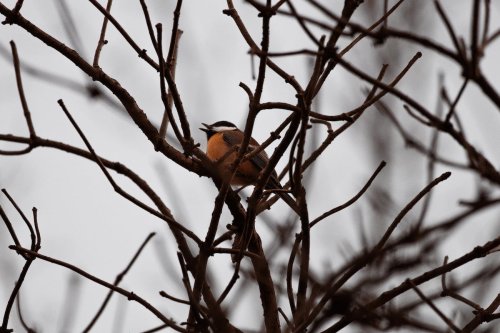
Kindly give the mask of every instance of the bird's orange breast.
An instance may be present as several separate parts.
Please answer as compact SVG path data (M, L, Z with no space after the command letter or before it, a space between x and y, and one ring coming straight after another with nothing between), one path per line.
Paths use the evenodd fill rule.
M231 175L231 168L237 157L239 147L230 147L223 137L223 133L216 133L208 140L207 147L207 156L214 162L218 164L218 169L223 179L228 179ZM252 161L243 161L238 168L235 174L231 180L231 185L247 185L255 183L260 171Z

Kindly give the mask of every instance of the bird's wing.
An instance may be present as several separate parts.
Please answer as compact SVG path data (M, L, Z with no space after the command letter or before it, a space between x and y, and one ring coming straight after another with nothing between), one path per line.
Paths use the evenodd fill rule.
M263 150L256 155L252 157L251 162L256 165L259 170L263 170L268 164L269 158L266 152ZM241 133L231 131L223 133L223 137L224 141L228 143L231 146L240 146L242 137L241 138ZM271 175L269 183L272 183L272 188L280 188L278 178L276 173L273 169L273 173ZM251 139L247 151L251 152L259 146L258 142L252 138Z

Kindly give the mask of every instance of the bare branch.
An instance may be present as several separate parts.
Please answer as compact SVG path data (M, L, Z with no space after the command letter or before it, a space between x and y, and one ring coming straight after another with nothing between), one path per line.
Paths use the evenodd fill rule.
M34 137L36 135L28 105L26 99L22 82L20 64L16 46L13 40L9 43L11 45L13 61L16 75L16 80L19 94L22 106L25 119L30 133L30 137Z
M99 60L100 54L104 45L108 43L105 39L106 30L108 22L108 17L104 16L103 22L102 26L98 43L96 48L93 63L94 68L99 66ZM112 4L112 0L108 0L106 8L106 12L110 14Z
M14 246L13 245L8 247L16 251L21 252L51 263L67 268L76 273L96 283L114 291L126 297L128 300L137 302L156 316L164 323L176 331L181 332L187 332L186 330L180 327L173 321L164 316L161 312L141 297L134 293L113 285L75 266L60 260L49 257L22 247Z
M428 271L410 280L414 285L419 285L434 278L438 277L447 272L449 272L474 260L489 255L491 250L492 250L500 245L500 237L498 237L493 240L488 242L481 246L477 246L473 250L453 261L449 263ZM411 288L410 284L405 281L398 286L381 294L381 295L374 300L368 303L363 307L366 311L370 311L385 304L397 296L405 292ZM336 323L328 328L325 332L335 332L349 324L353 319L352 315L345 316Z
M190 236L193 240L199 244L202 242L193 232L179 224L170 214L166 215L150 207L123 190L114 180L98 156L80 128L67 109L62 100L58 100L58 103L85 144L87 148L92 155L94 160L98 165L113 188L116 192L139 207L152 214L166 221L170 225L183 231L185 234Z
M144 248L147 244L155 235L154 231L148 235L134 255L124 270L116 276L115 280L113 283L114 286L118 286L121 281L128 272L139 256ZM89 332L95 324L103 312L112 296L115 290L110 289L99 309L90 322L82 332Z
M425 296L425 295L412 281L408 279L407 282L420 298L426 302L427 304L448 326L451 329L455 332L460 332L460 331L446 315L444 315L434 303Z
M386 165L386 161L382 161L371 176L366 183L357 194L343 204L336 207L322 214L315 219L310 223L310 227L312 227L325 218L334 214L348 207L354 203L367 191L371 184Z

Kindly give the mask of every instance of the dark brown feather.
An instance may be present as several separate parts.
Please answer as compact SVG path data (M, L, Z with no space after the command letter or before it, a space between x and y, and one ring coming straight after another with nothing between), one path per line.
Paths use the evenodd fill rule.
M243 139L243 133L239 131L228 131L223 133L223 139L228 145L233 146L239 146ZM259 173L266 167L269 161L269 158L266 152L263 150L256 155L252 157L251 161L254 166L257 167ZM278 180L277 174L274 170L270 178L268 184L266 184L266 188L271 189L280 189L282 188ZM260 146L258 142L251 137L247 151L249 153L255 149Z

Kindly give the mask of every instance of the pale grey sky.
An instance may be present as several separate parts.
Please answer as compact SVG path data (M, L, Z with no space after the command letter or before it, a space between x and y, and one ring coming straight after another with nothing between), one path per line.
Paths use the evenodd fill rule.
M122 270L145 237L154 230L157 234L121 285L141 295L173 317L185 319L188 308L159 297L158 290L164 290L181 298L187 298L180 284L164 272L167 268L175 278L180 276L174 240L163 222L134 206L115 193L96 164L54 149L39 148L25 156L0 156L0 187L8 190L25 212L37 206L42 237L42 253L74 264L109 282ZM50 84L23 72L23 83L36 131L41 136L84 147L83 143L57 104L58 98L63 100L98 154L114 161L120 161L142 176L164 199L176 218L203 239L209 222L216 190L211 181L187 172L155 151L150 143L124 113L101 101L89 101L83 93ZM220 0L184 1L180 23L183 32L178 57L177 82L196 141L205 147L204 133L197 130L198 125L224 119L240 125L244 123L248 100L238 82L253 86L248 49L233 21L221 13L226 4ZM406 150L400 137L392 132L391 142L394 152L376 188L391 190L393 202L383 220L375 219L369 204L369 193L353 207L324 221L312 233L312 270L319 270L323 265L339 267L343 259L340 249L347 243L356 250L361 246L355 236L361 219L371 230L381 230L425 184L426 160L414 150ZM309 199L310 217L315 217L352 196L360 189L380 162L374 155L367 131L378 125L380 114L372 107L360 122L337 140L320 159L311 180ZM436 104L437 73L442 72L453 97L462 83L457 65L425 49L410 47L408 43L392 41L377 50L368 38L350 51L347 59L376 76L383 59L391 64L389 75L394 76L419 49L424 55L398 87L432 110ZM160 123L162 111L157 73L138 57L111 25L100 62L102 68L129 90L152 121ZM72 272L36 259L21 290L24 314L28 321L43 332L56 332L61 329L64 301ZM482 97L477 87L473 83L458 107L468 136L496 166L500 165L500 120L497 109ZM10 50L9 40L16 42L21 62L67 78L84 85L92 82L66 59L16 26L0 25L1 49ZM0 61L0 134L28 135L15 85L13 66L3 57ZM474 199L478 177L453 169L453 176L435 190L428 221L439 221L456 211L458 199ZM324 88L319 108L323 113L334 114L348 111L363 101L362 88L367 86L338 68ZM445 243L438 253L454 258L487 241L498 229L499 210L486 212L463 227L460 234ZM79 32L85 57L91 62L103 18L88 1L66 1ZM96 326L94 332L110 332L119 303L125 306L126 332L138 332L161 324L154 316L140 306L115 295L110 306ZM112 13L142 48L154 56L139 1L114 1ZM47 32L69 44L57 11L57 1L26 1L21 14ZM0 229L0 304L1 313L24 261L6 248L12 243L2 223ZM81 331L95 313L108 290L79 278L80 292L74 320L67 332ZM271 51L282 51L313 47L295 21L277 18L272 28ZM233 321L240 326L256 329L261 315L258 294L255 289L235 311ZM424 11L433 13L416 17L416 28L447 46L451 44L429 1ZM468 39L469 1L442 1L456 28ZM275 75L269 73L262 99L268 101L294 101L294 92ZM174 1L148 0L152 21L164 23L165 39L169 38ZM253 136L263 141L286 114L273 110L260 114ZM481 66L494 87L500 87L498 60L499 47L497 42L488 51ZM277 60L303 84L309 72L306 56ZM224 287L233 270L228 256L213 259L212 273L220 280L219 289ZM259 41L260 22L251 6L234 1L253 36ZM29 243L28 233L18 216L2 195L0 202L11 218L24 245ZM443 137L441 149L451 159L463 162L465 158L454 142ZM281 224L287 215L287 207L280 202L268 215L270 221ZM113 173L118 183L138 197L147 200L129 181ZM492 2L492 31L499 28L500 11L497 2ZM268 229L261 220L256 226L266 245L272 242ZM401 103L391 99L407 126L416 126L404 112ZM385 59L383 50L390 47L401 51L397 60ZM220 223L220 234L232 218L226 211ZM363 22L366 12L361 8L353 20ZM162 262L156 251L165 251L171 262ZM20 325L15 314L10 317L16 332ZM415 133L428 144L429 132ZM0 150L19 147L0 142ZM298 7L317 14L298 0ZM318 126L321 139L326 135L325 128ZM402 21L397 12L389 22ZM450 169L439 165L436 175ZM2 3L12 8L15 1L9 0ZM335 1L334 7L341 8L342 1ZM411 28L403 21L402 29ZM414 1L408 0L400 9Z

